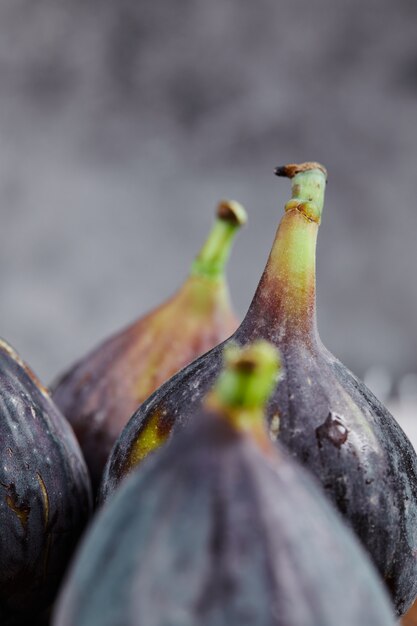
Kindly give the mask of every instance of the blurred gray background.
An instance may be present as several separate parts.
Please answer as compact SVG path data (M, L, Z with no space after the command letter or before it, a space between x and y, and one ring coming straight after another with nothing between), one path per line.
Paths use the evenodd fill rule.
M412 0L353 0L343 4L328 0L259 0L249 4L234 0L178 0L146 2L131 0L2 0L0 7L0 227L1 335L13 344L46 382L109 334L162 301L178 287L208 230L216 203L222 197L234 197L247 207L251 223L238 238L228 272L236 311L244 315L260 276L291 185L272 176L274 166L292 161L319 160L329 168L329 184L318 249L318 288L319 326L324 343L361 377L375 365L388 373L397 387L404 374L417 371L417 32L417 3Z

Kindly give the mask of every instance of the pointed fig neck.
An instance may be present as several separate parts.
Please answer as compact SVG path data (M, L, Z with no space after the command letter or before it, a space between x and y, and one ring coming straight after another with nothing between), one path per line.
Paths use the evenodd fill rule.
M213 316L220 316L224 319L234 314L228 286L224 273L216 278L202 275L196 275L190 274L176 294L175 302L178 306L183 307L188 311L193 313L195 319Z
M318 339L316 319L316 290L315 267L317 235L323 207L326 178L324 167L313 164L293 165L277 169L277 174L292 177L292 198L285 206L285 213L278 228L273 246L264 272L246 317L242 325L242 332L281 342L299 338L307 340L312 343ZM311 169L302 169L309 165Z
M232 201L223 201L218 205L217 212L217 217L208 237L192 265L190 275L193 276L199 276L215 280L223 279L225 267L230 255L233 242L237 231L246 223L247 219L246 213L244 209L239 203Z
M225 366L217 381L213 390L206 399L206 406L226 421L237 432L252 437L264 451L273 447L265 429L265 408L271 394L277 383L280 369L280 363L278 351L269 343L265 341L259 341L242 348L233 343L227 347L224 354Z

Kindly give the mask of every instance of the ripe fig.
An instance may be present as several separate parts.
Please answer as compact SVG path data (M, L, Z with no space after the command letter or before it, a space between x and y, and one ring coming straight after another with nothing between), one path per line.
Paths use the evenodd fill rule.
M54 626L162 626L168 624L195 626L394 626L394 620L386 592L362 547L306 471L281 448L275 448L265 431L264 406L276 383L278 358L276 349L266 342L259 342L241 349L230 347L226 354L226 367L203 408L193 407L199 412L192 427L182 433L135 471L99 515L89 532L64 587L55 616Z
M184 366L232 334L238 324L231 307L224 271L236 232L246 221L246 213L242 206L232 201L224 201L219 204L214 225L206 241L192 265L190 274L180 289L166 302L108 340L76 364L53 387L53 399L72 425L79 441L90 471L94 490L98 487L106 460L115 441L135 409L158 387ZM166 435L162 432L159 434L161 442Z
M402 615L417 595L417 457L408 438L388 411L358 379L323 346L316 325L315 270L316 240L322 213L327 171L318 163L306 163L301 165L288 165L277 170L277 174L292 178L292 198L286 205L266 267L246 317L231 339L241 345L263 338L274 343L281 351L286 375L276 389L268 406L267 415L272 436L279 429L281 442L319 479L326 492L349 522L366 547L389 588L397 611ZM222 347L216 347L184 369L154 393L131 418L112 451L103 479L103 499L113 490L121 478L153 448L159 444L158 433L183 428L196 413L196 408L220 371Z
M8 344L0 341L0 558L0 623L4 626L14 626L37 623L52 602L69 559L91 512L92 502L90 482L87 469L77 442L72 430L34 374Z

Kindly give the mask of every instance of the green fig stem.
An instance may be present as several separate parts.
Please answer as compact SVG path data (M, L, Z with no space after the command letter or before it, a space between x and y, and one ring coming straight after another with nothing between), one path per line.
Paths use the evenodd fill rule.
M225 266L230 255L232 244L236 234L240 227L246 223L247 219L247 215L245 209L238 203L234 201L223 201L218 206L216 219L207 239L193 263L190 272L192 276L201 276L212 279L217 279L223 277Z
M268 440L265 425L265 407L278 381L280 370L280 359L278 350L270 343L266 341L260 340L240 348L237 344L229 344L224 351L224 368L215 384L212 396L216 410L238 431L254 435L257 440L263 441Z
M324 202L325 189L327 178L327 171L321 164L314 162L309 162L301 164L289 164L275 169L276 176L283 176L292 179L292 199L286 204L285 208L286 212L295 209L304 214L307 218L320 223Z
M317 235L323 208L327 174L325 168L319 164L310 162L299 165L292 164L276 169L275 174L292 179L292 198L285 206L285 215L282 217L266 267L247 315L242 325L251 336L261 336L276 341L276 336L282 342L300 338L304 341L309 338L312 345L318 338L316 318L316 276L315 272Z

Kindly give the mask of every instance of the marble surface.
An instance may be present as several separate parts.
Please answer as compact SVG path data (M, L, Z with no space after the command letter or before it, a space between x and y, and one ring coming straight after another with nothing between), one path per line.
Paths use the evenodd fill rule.
M232 294L239 314L244 315L262 271L290 185L272 175L273 167L288 161L320 160L329 168L329 185L318 251L319 326L326 345L360 376L374 363L387 367L396 382L404 373L417 371L416 192L417 136L416 111L417 89L417 4L409 0L336 3L331 0L241 3L237 0L177 0L147 3L134 0L4 0L0 5L0 334L13 343L46 382L110 333L166 298L179 285L211 222L214 206L221 197L234 197L246 205L251 219L235 248L229 271Z

